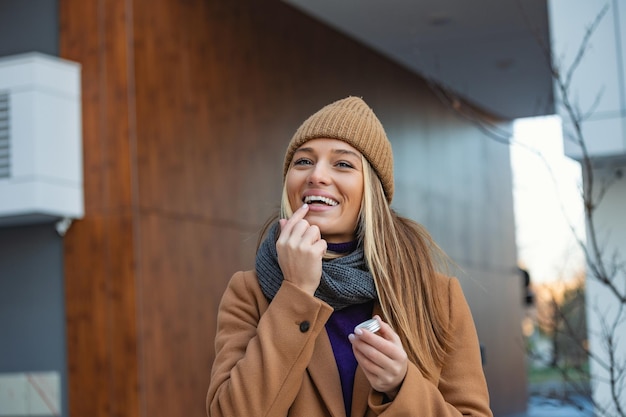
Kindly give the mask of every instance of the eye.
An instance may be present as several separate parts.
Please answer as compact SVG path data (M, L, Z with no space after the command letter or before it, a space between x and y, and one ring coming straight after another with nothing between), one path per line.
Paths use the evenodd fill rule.
M354 168L353 165L348 162L344 161L340 161L336 163L336 167L337 166L341 168Z
M309 159L305 158L300 158L294 161L294 166L303 165L312 165L313 162Z

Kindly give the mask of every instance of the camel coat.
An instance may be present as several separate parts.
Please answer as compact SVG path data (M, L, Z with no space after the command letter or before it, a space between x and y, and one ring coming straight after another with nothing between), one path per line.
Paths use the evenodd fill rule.
M328 304L302 291L285 280L270 304L263 294L254 271L237 273L232 277L220 303L215 344L216 354L206 401L208 417L346 417L339 375L325 325L333 310ZM435 417L462 416L491 417L488 394L480 358L479 345L472 317L457 279L442 277L438 285L441 299L449 311L447 323L454 338L453 347L438 374L433 380L426 379L414 364L409 363L408 372L394 401L383 403L383 395L373 390L361 369L357 367L354 385L352 417L388 416ZM381 312L377 305L375 313Z

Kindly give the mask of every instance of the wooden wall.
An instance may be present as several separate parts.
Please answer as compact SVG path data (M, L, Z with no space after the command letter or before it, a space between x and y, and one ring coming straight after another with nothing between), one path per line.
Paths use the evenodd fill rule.
M277 0L60 0L60 56L82 63L86 216L72 227L66 238L65 258L70 400L70 416L204 416L204 395L209 382L217 306L228 279L236 270L252 268L258 228L278 206L283 154L288 140L301 121L324 104L351 94L364 97L373 108L383 108L388 120L408 121L423 109L423 96L431 96L422 79Z

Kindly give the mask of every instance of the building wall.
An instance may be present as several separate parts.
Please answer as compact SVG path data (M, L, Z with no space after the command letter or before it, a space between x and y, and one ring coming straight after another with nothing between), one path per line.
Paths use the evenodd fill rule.
M419 109L404 122L391 118L389 133L392 138L395 158L396 190L394 205L398 211L424 224L456 265L451 266L450 272L459 278L473 313L483 351L484 368L490 389L493 410L496 415L504 415L525 409L527 397L524 345L521 333L522 299L522 279L516 267L516 255L509 147L491 139L446 108L441 106L429 95L425 95ZM503 131L512 128L502 121L499 126ZM483 115L485 123L498 123ZM407 103L406 108L414 108Z
M67 392L67 375L63 275L63 250L62 239L51 224L0 228L0 376L27 373L53 372L57 375L61 384L60 389L63 394ZM67 395L61 395L61 416L67 416Z
M562 94L558 108L563 119L564 149L567 155L578 160L589 157L593 166L593 182L589 182L586 165L582 162L586 191L593 190L594 224L587 222L588 230L586 245L592 259L592 266L598 266L594 248L594 238L604 265L621 297L625 296L626 280L623 267L612 273L613 268L623 263L626 252L626 226L624 212L626 201L626 183L623 176L626 165L626 57L624 50L626 39L626 6L619 0L604 1L596 0L550 0L549 7L553 50L562 74L573 69L566 93L571 104L580 115L574 121L566 110ZM622 335L626 334L623 305L613 291L594 278L593 268L589 267L586 282L586 302L592 387L594 400L605 415L617 414L616 407L619 401L624 408L623 388L617 387L617 400L611 398L611 377L607 371L607 366L615 371L624 370L626 343ZM614 336L612 352L607 348L608 334ZM586 37L589 41L581 56L576 57ZM574 122L580 123L580 136L574 127ZM610 363L611 355L616 362Z
M52 372L59 376L61 396L61 417L67 416L67 372L63 274L63 240L56 232L52 223L22 226L0 227L0 376L21 373ZM54 0L0 0L0 57L36 51L52 55L58 55L58 2Z
M31 0L27 2L16 0L0 0L0 57L34 51L56 56L58 52L58 0Z
M618 415L617 408L618 402L622 409L626 400L623 390L619 385L612 387L609 381L617 376L609 374L608 369L612 368L614 372L624 371L626 362L626 314L623 309L624 304L608 286L594 278L593 271L588 271L585 289L589 346L593 356L589 361L592 378L593 397L600 410L604 409L606 415ZM626 218L623 211L626 206L626 179L623 174L626 170L626 161L623 157L621 161L610 163L593 171L595 188L598 189L600 184L610 184L603 198L594 212L594 227L595 235L605 269L621 297L626 294L626 272L622 266L626 255ZM587 247L593 249L591 236L587 236ZM612 391L616 388L617 397L612 397ZM609 348L609 337L614 338ZM594 257L594 265L599 265Z
M580 114L581 130L586 140L586 152L595 157L607 157L626 154L626 54L623 49L626 42L626 8L623 2L616 0L550 0L548 4L552 47L555 63L561 74L567 74L572 71L567 88L568 102ZM559 102L557 110L563 117L563 129L565 133L564 150L567 156L580 160L583 154L575 128L566 110L559 89L555 88ZM588 42L581 56L577 56L586 37ZM591 34L586 34L595 22Z
M82 64L86 218L73 224L64 240L69 389L69 416L115 416L204 415L203 400L209 380L217 306L228 279L238 269L252 268L258 228L278 204L284 146L301 121L324 104L350 94L361 96L374 108L387 129L395 152L397 191L393 207L423 223L464 270L457 271L475 317L486 360L485 367L496 415L504 415L525 409L526 391L521 342L521 285L514 271L515 262L510 171L507 147L492 142L442 104L419 77L278 1L233 0L228 2L193 0L183 2L136 0L85 1L60 0L60 56Z

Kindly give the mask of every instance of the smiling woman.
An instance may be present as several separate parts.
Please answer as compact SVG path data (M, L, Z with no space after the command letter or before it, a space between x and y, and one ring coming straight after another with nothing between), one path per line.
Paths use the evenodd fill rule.
M395 213L390 206L394 192L392 147L378 118L361 98L351 97L327 105L305 121L290 140L284 160L284 182L280 218L269 222L257 251L256 270L236 273L231 279L219 308L215 358L206 403L208 416L258 415L269 416L334 416L371 417L381 415L491 416L476 332L469 308L457 280L437 272L437 260L443 255L422 226ZM359 324L371 319L378 325L364 327Z
M309 205L306 220L319 227L323 239L328 243L340 243L354 240L363 194L363 176L362 157L360 152L347 143L336 139L313 139L295 151L292 164L286 176L285 187L290 210L297 209L305 203Z

